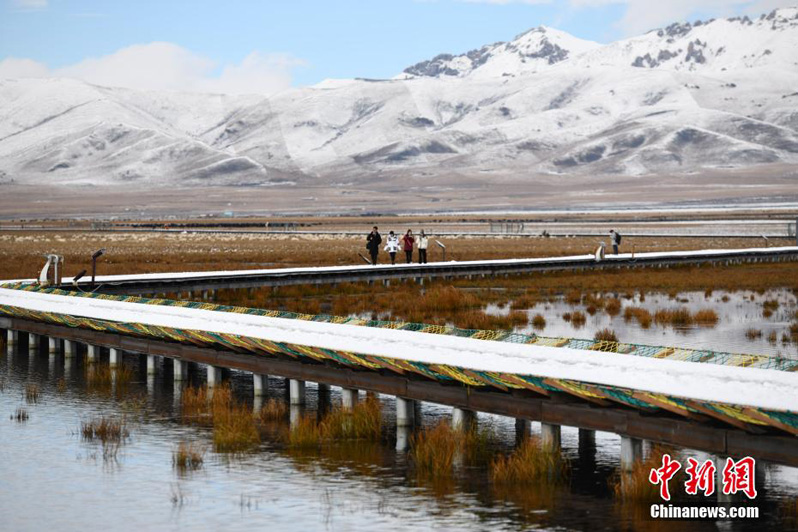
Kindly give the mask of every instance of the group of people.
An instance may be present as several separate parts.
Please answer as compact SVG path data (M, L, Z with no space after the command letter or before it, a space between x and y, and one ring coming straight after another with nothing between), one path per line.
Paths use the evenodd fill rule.
M404 251L406 260L408 264L413 262L413 254L414 248L418 249L418 263L423 264L427 263L428 238L422 229L418 237L414 236L412 230L408 229L404 236L400 240L399 236L392 231L389 232L384 249L389 254L392 264L396 264L396 255L400 250ZM369 252L372 265L377 265L380 247L383 241L376 225L372 230L367 237L366 247Z

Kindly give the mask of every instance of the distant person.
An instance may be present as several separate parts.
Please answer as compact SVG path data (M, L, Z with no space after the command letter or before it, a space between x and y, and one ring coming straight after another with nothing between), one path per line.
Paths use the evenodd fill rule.
M412 257L415 240L412 233L412 230L408 229L408 230L402 239L402 246L406 256L406 263L412 263Z
M379 249L382 239L377 226L374 226L372 230L367 237L366 249L368 249L371 259L372 266L378 264L378 255Z
M612 229L609 231L610 235L611 244L613 248L613 255L617 255L619 251L619 246L621 242L621 235Z
M422 264L427 264L427 258L428 238L425 234L424 230L422 228L418 241L419 263Z
M395 235L393 231L390 231L388 236L386 245L384 249L388 252L391 259L391 264L395 266L395 261L396 255L400 248L399 240L397 235Z

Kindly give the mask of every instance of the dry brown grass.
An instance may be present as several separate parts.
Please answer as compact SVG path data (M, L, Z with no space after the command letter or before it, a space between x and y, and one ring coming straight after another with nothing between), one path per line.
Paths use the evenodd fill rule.
M498 456L491 464L490 469L491 480L496 484L511 485L544 485L549 487L561 484L567 479L569 472L569 467L567 462L563 457L559 449L550 449L542 448L538 438L527 438L511 454Z
M27 383L25 387L25 399L28 404L35 404L39 402L40 394L40 389L37 383Z
M199 444L193 443L180 442L177 447L173 452L172 462L174 467L179 473L184 474L191 471L196 471L202 467L204 460L205 448Z
M250 451L259 445L260 437L253 414L249 408L232 402L226 409L214 409L213 418L213 443L215 452L230 452L234 453Z
M719 319L717 312L711 309L701 309L696 312L693 316L693 320L699 325L705 327L713 327L718 323Z
M457 431L453 430L448 422L441 421L432 428L420 431L412 436L410 442L410 454L412 458L416 474L421 477L433 479L450 475L453 469L454 462L461 445L461 437Z
M596 332L594 336L594 340L601 342L614 343L618 343L618 338L615 332L609 328L605 328Z
M285 235L174 233L98 233L69 231L37 232L0 232L0 279L35 277L43 264L41 257L43 253L55 253L65 256L66 274L70 275L90 266L90 255L99 248L106 248L107 252L100 260L97 270L102 274L118 274L253 268L355 264L363 263L356 253L361 252L369 224L364 224L363 236L315 235ZM442 239L447 246L447 260L473 260L582 254L595 248L595 238L546 238L450 237ZM635 245L638 252L718 248L739 248L752 246L749 239L697 239L675 238L635 238ZM429 260L440 260L433 249ZM383 263L388 255L381 253Z
M288 414L288 408L284 402L273 398L271 398L263 405L258 413L258 417L262 423L281 421L285 419Z
M611 298L606 301L605 308L606 313L611 316L615 316L619 314L621 309L622 304L620 300L616 298Z
M759 329L754 328L750 328L746 330L745 335L747 339L752 341L758 339L762 337L762 331Z
M586 323L586 318L585 314L580 311L574 311L571 318L571 322L575 328L579 328L583 327Z
M339 407L335 408L318 421L314 415L304 415L297 422L292 424L288 437L289 444L293 447L299 449L317 448L322 444L345 440L354 440L375 442L380 441L382 434L382 416L381 405L378 399L373 397L368 397L365 401L357 403L350 411Z
M543 315L539 314L536 314L532 319L532 324L534 328L540 330L540 329L544 329L546 325L546 320Z
M663 446L655 445L646 459L634 463L631 472L624 473L620 471L610 478L610 487L617 498L625 502L644 505L662 502L658 485L652 484L649 480L650 470L662 467L662 456L667 453L673 456L673 450ZM673 487L679 485L679 477L684 473L681 469L670 482L671 491L673 495Z
M81 422L81 432L83 439L88 441L95 440L100 440L103 444L114 443L121 443L130 435L124 418L119 418L100 416Z
M658 324L675 326L676 327L683 327L691 325L693 322L693 316L688 308L682 307L683 308L669 309L660 309L655 312L654 319Z
M626 307L624 311L624 317L625 321L636 320L643 329L647 329L650 328L653 319L651 313L647 309L640 307Z

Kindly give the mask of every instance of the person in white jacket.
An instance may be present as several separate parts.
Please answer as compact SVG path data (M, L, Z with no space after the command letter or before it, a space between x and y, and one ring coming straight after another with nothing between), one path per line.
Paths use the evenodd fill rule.
M391 264L395 266L395 261L396 255L400 248L400 245L398 237L393 231L390 231L388 236L386 245L384 249L389 253L391 260Z
M422 264L427 264L427 258L428 238L425 234L424 230L422 229L419 236L418 241L419 263Z

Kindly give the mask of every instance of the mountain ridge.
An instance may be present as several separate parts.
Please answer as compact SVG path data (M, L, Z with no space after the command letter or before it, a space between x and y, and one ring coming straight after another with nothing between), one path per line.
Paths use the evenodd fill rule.
M490 44L460 55L444 54L416 64L390 80L330 80L315 87L293 89L273 96L166 93L96 86L74 80L54 79L0 80L0 184L105 185L169 186L184 185L293 186L373 182L385 173L426 176L429 183L456 175L490 182L511 174L518 177L586 175L639 176L798 164L798 8L783 8L754 19L745 17L676 24L606 45L584 41L554 28L536 27L515 37L512 41Z

